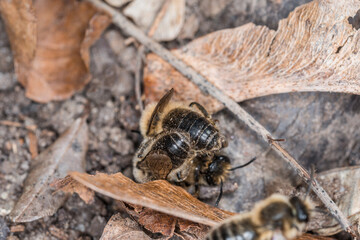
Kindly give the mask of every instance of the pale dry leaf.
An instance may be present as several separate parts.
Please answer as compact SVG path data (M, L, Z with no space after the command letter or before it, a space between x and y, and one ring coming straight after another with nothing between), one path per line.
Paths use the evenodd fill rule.
M85 173L75 172L68 174L73 178L91 189L114 199L142 206L153 209L157 211L188 220L199 223L212 226L234 214L230 212L219 209L204 203L195 198L181 187L175 186L164 180L159 180L141 184L134 182L120 173L109 175L102 173L98 173L95 175L90 175Z
M124 10L124 14L129 17L133 19L136 24L144 31L149 31L153 26L153 24L156 24L155 28L152 34L152 38L158 41L169 41L175 39L178 35L184 23L185 9L185 0L149 0L145 1L139 0L135 0L127 6ZM165 7L164 12L160 17L159 22L155 21L158 16L161 12L163 6Z
M74 92L79 90L90 80L89 65L90 60L88 54L89 47L99 36L103 30L109 25L110 19L104 15L98 13L96 9L89 3L85 2L59 0L49 1L40 0L36 1L14 1L0 1L0 11L5 22L11 45L15 58L15 68L18 80L26 89L26 96L33 100L40 102L47 102L53 100L61 100L70 97Z
M134 239L138 239L151 240L151 238L143 232L143 231L137 223L129 218L123 218L119 213L114 215L113 215L105 227L101 237L100 240L109 240Z
M351 224L358 225L360 218L360 167L355 165L354 167L346 167L338 169L334 169L324 172L318 174L317 178L319 182L337 204L342 212L348 217ZM333 235L343 230L342 229L338 222L328 215L322 213L315 216L310 224L309 229L312 231L322 235Z
M349 19L354 17L360 7L360 2L343 0L335 1L317 0L296 8L287 18L280 21L278 30L274 31L264 26L257 26L250 23L237 28L218 31L197 39L177 50L171 52L197 71L209 81L237 101L278 93L301 91L321 91L342 92L360 94L359 74L360 70L360 53L359 49L360 33L353 25L349 23ZM147 59L147 65L144 76L145 88L145 93L149 101L157 101L167 89L174 88L179 94L175 94L176 99L185 101L194 100L202 104L211 111L219 110L223 106L211 97L202 95L198 87L189 81L166 62L154 54L148 54Z
M42 152L39 156L32 160L31 164L30 171L24 183L23 193L10 214L11 220L15 222L26 222L31 221L54 214L63 203L66 198L65 194L61 192L53 194L53 190L49 185L53 180L65 177L69 171L85 171L85 155L87 150L88 130L85 116L76 120L69 129L62 134L52 145Z
M95 197L94 191L86 187L82 184L75 180L69 176L67 176L64 178L56 181L50 184L50 186L55 188L57 192L58 191L62 191L66 193L77 193L82 200L86 203L89 204L93 202L94 200L94 195Z

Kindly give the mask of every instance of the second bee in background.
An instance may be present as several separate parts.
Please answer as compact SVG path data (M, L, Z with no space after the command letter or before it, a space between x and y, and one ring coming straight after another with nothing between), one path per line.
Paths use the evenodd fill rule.
M310 213L313 208L311 203L306 200L302 200L297 197L293 197L289 198L279 194L273 194L273 195L262 201L256 204L251 212L236 215L226 220L216 227L212 229L205 239L210 240L242 239L247 240L263 240L286 239L292 239L302 234L310 217Z

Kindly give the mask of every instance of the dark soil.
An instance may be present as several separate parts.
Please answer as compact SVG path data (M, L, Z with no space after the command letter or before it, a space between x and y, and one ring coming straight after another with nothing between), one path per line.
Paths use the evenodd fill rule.
M140 136L131 130L137 130L140 113L134 93L134 74L136 62L137 48L133 45L126 46L124 42L127 37L118 29L112 26L106 30L91 50L91 70L93 77L91 81L84 89L65 101L40 104L26 98L24 88L16 81L11 50L3 24L0 20L0 119L20 123L25 127L16 127L0 125L0 239L4 239L8 234L8 239L98 239L101 235L104 227L109 219L116 211L117 207L113 200L97 194L94 203L87 205L75 194L52 216L37 221L21 224L25 228L17 233L13 227L20 224L11 223L7 216L22 192L23 182L28 173L31 159L28 136L27 125L37 125L36 131L39 153L51 145L64 130L84 111L85 105L90 104L89 127L89 146L86 158L86 172L91 173L99 172L110 173L121 172L132 178L131 159L141 140ZM312 119L313 113L325 116L326 108L318 110L316 102L329 103L335 98L340 102L336 108L344 110L343 104L347 103L345 110L337 115L332 111L324 128L341 120L343 115L353 116L359 112L359 97L339 94L285 94L247 101L243 106L270 130L280 136L296 139L287 147L308 166L312 159L326 156L334 161L332 166L319 165L320 170L359 163L360 142L349 142L353 138L360 137L359 129L353 131L351 137L340 131L330 134L344 144L338 146L338 156L333 156L334 151L327 150L330 141L325 136L329 133L324 130L318 141L313 143L304 141L297 134L297 128L309 127L297 122L299 111L289 112L300 98L307 99L302 115ZM297 6L306 2L290 0L281 1L249 0L214 0L209 2L221 2L216 10L210 8L211 4L203 4L209 1L188 0L186 12L188 20L192 16L192 21L185 21L183 33L178 39L165 45L172 48L180 46L194 38L219 29L234 27L250 22L276 28L280 19L285 17ZM234 120L230 114L224 111L218 115L219 121L232 121L233 125L223 126L230 139L234 139L234 143L230 147L229 154L240 162L257 154L260 148L265 148L265 144L256 144L246 150L239 156L233 155L231 148L244 148L258 140L255 135ZM234 202L234 195L224 196L222 208L235 211L248 208L246 204L241 206ZM240 129L247 137L242 140L236 139L238 132L234 133L230 127ZM319 141L323 151L314 151L310 144L318 146ZM242 178L236 180L240 185L247 175L239 173ZM277 114L271 121L262 117ZM252 190L241 189L247 194L251 191L256 191L251 184ZM258 192L262 192L264 186L257 185ZM121 53L113 46L123 46ZM261 194L254 194L254 199L261 198ZM265 111L271 105L272 113ZM286 121L279 121L289 114ZM336 162L336 158L343 161Z

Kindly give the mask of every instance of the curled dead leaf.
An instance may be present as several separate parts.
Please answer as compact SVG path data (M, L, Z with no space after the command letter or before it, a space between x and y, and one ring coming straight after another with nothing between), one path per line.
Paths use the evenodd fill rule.
M25 181L24 186L23 193L10 214L11 220L15 222L26 222L31 221L54 214L63 203L67 196L61 192L53 193L53 189L48 185L56 179L65 177L69 171L85 171L85 155L87 150L88 130L85 117L76 120L70 128L66 131L49 147L33 160L32 159L30 172Z
M47 102L53 100L61 100L70 97L74 92L79 90L90 80L89 67L89 56L88 51L93 42L97 39L110 22L109 18L103 14L98 13L96 9L89 3L83 2L58 0L50 1L33 1L29 0L25 1L0 1L0 11L5 22L11 45L15 58L15 69L19 81L26 89L26 95L31 99L40 102Z
M178 217L195 222L211 226L215 225L216 223L233 215L234 213L222 210L206 204L195 198L181 187L175 186L166 181L162 180L154 181L142 184L136 183L131 180L120 173L110 175L102 173L98 173L95 175L90 175L85 173L75 172L71 172L69 175L74 179L89 188L97 192L117 200L146 207L173 216Z
M171 52L197 71L217 87L237 101L278 93L301 91L324 91L360 94L360 56L359 46L360 38L360 32L350 24L348 19L355 16L360 6L360 2L343 0L337 1L331 1L317 0L296 8L287 19L281 20L277 31L271 30L264 26L257 26L251 23L237 28L218 31L197 39L177 50ZM183 101L197 101L213 111L221 109L222 105L211 97L202 95L197 87L159 57L150 53L147 57L147 66L144 73L145 93L149 101L156 101L166 90L173 88L181 94L175 94L176 98Z

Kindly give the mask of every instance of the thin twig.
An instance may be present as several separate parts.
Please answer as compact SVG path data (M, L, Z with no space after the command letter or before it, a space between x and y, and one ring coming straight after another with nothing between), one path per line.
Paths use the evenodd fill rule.
M135 94L140 110L140 112L143 112L144 108L141 95L141 84L143 76L143 58L145 54L145 49L143 45L141 45L138 49L138 51L136 61L135 81Z
M144 45L140 45L138 49L138 51L136 61L135 83L135 93L140 110L140 112L143 112L144 108L141 96L141 84L143 76L143 65L145 53L145 49ZM149 37L153 37L154 34L160 22L163 18L169 5L169 1L164 1L162 5L162 6L158 12L156 17L150 26L147 34Z
M125 17L115 9L98 0L87 0L99 8L107 12L112 18L113 23L123 30L125 32L136 39L146 47L169 63L187 78L198 86L205 94L209 94L221 102L241 120L260 136L261 136L263 140L269 143L272 149L273 149L294 168L300 177L310 185L310 175L286 150L281 147L280 143L279 143L270 139L276 139L258 122L248 113L242 108L229 96L209 82L204 77L182 61L176 57L168 50L163 47L158 43L151 39ZM314 178L311 184L312 189L329 210L339 222L346 231L354 234L347 219L337 206L322 187L318 183Z

